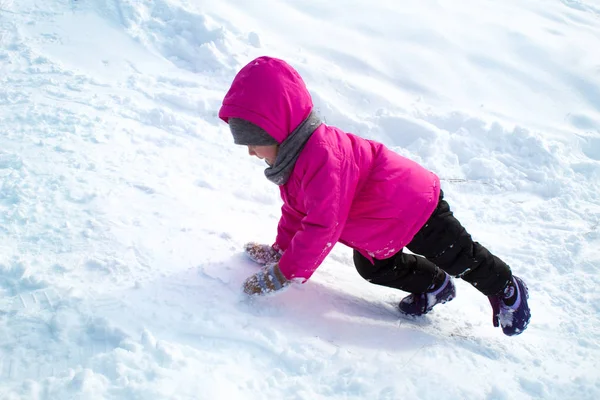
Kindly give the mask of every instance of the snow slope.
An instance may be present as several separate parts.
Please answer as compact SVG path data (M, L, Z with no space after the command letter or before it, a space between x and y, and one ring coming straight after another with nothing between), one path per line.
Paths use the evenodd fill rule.
M600 7L593 0L421 1L363 1L185 0L0 0L0 399L596 399L600 397L600 68ZM226 127L215 115L235 72L252 58L264 54L285 58L305 76L320 115L329 123L382 142L437 172L456 215L476 238L508 262L530 286L533 321L523 336L508 338L492 326L489 302L466 283L457 282L459 297L419 320L402 319L394 308L402 293L368 284L353 269L350 250L338 245L310 281L276 296L249 300L240 293L241 282L257 268L240 253L245 241L273 242L280 204L277 188L262 176L263 164L234 145Z

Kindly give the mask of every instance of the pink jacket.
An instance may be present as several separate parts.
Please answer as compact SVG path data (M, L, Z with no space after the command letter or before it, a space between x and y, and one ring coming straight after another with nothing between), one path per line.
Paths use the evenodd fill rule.
M364 139L323 123L311 136L298 158L290 179L280 189L283 205L275 245L284 251L279 264L281 271L288 279L299 278L308 279L323 261L338 241L357 250L370 259L382 259L390 257L406 246L425 223L436 207L440 190L439 177L414 162L393 152L380 143ZM242 118L259 126L281 143L309 114L313 106L311 97L302 79L294 69L282 60L266 57L261 57L247 64L236 76L219 112L219 117L227 122L230 117Z

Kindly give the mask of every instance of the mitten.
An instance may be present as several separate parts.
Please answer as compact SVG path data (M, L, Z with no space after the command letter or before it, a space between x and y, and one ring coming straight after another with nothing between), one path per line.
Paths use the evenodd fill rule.
M275 263L277 263L281 257L281 252L277 249L269 245L254 243L256 242L251 242L244 245L244 250L245 252L251 260L259 264L264 265Z
M251 276L244 282L243 289L246 294L251 295L263 295L272 293L280 290L287 286L291 283L282 273L277 263L268 265L255 274Z

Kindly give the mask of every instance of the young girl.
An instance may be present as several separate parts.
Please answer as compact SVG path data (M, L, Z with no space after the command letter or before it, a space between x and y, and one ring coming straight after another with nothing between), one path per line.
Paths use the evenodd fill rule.
M292 279L308 280L338 241L354 249L354 262L359 274L369 282L402 290L411 293L399 303L400 312L412 315L421 315L428 312L437 304L452 300L455 296L455 287L450 275L462 278L488 297L493 309L494 326L501 326L505 335L517 335L525 329L530 319L527 288L522 280L512 275L509 266L472 239L452 213L443 196L437 176L414 162L386 148L383 144L361 138L321 122L314 112L311 97L299 73L283 60L260 56L239 71L224 99L218 116L229 124L235 144L247 146L250 155L266 160L268 167L265 171L266 177L278 186L284 203L275 242L272 246L250 243L245 246L246 253L255 261L266 266L245 281L243 290L249 295L259 295L275 292L287 286ZM420 256L403 253L403 247Z

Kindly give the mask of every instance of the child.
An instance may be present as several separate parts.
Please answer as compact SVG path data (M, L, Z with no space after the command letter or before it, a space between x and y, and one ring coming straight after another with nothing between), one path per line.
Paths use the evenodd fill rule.
M518 335L526 328L530 318L527 287L522 280L512 275L509 266L472 239L452 213L443 196L437 176L414 162L386 148L383 144L361 138L321 122L314 112L311 97L299 73L283 60L260 56L239 71L223 101L218 117L228 123L236 144L248 146L249 154L266 160L268 167L265 171L266 177L279 186L283 204L276 240L272 246L249 243L244 247L250 258L266 266L244 282L244 291L250 296L271 293L286 287L294 279L307 281L338 241L354 249L354 264L360 275L372 283L411 292L399 304L400 312L418 316L428 312L437 304L452 300L455 296L455 287L450 275L462 278L488 297L493 309L494 326L501 326L505 335ZM403 253L404 247L421 256Z

